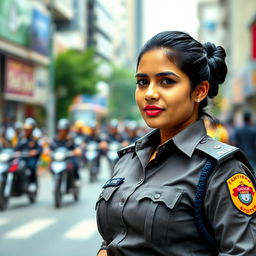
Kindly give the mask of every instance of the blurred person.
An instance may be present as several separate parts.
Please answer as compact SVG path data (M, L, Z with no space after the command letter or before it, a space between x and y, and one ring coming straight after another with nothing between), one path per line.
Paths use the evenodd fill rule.
M250 111L245 111L243 114L243 125L239 127L236 128L234 132L234 141L235 145L241 149L245 154L249 160L250 163L254 169L255 171L256 167L256 129L252 122L252 118L251 113Z
M38 161L42 152L42 148L38 142L38 139L34 137L33 132L33 131L36 127L36 123L35 119L29 117L25 119L23 126L23 135L18 141L18 142L16 146L16 151L21 152L27 152L29 157L26 157L24 160L26 161L27 165L31 172L30 173L30 177L31 189L36 190L37 186L38 186L37 173L37 167Z
M233 145L235 145L234 138L234 133L236 125L235 126L235 121L233 116L230 116L227 120L225 124L226 125L224 125L227 130L229 139L228 140L228 144Z
M121 133L119 131L119 121L116 119L111 119L108 125L108 134L109 140L115 140L121 142L122 142L123 139Z
M81 154L81 148L77 147L72 136L70 136L70 130L71 126L69 120L65 118L62 118L58 120L57 125L57 133L55 137L50 141L49 146L50 150L53 151L57 148L59 147L63 147L73 152L73 156L69 157L73 165L75 184L76 186L80 186L80 180L79 169L78 158Z
M125 132L125 133L122 145L125 147L135 142L139 137L138 135L139 127L136 121L134 120L130 120L126 123Z
M109 163L110 169L112 175L113 168L116 163L118 159L118 153L117 155L118 150L122 147L122 144L124 140L122 134L119 130L119 121L116 119L111 119L108 124L107 127L107 132L104 137L101 138L101 146L104 142L105 144L104 148L102 148L102 150L107 159Z
M0 150L4 148L10 148L12 147L11 142L6 139L6 132L3 126L1 126L0 129Z
M86 136L85 157L89 173L89 178L90 182L95 182L97 179L98 175L100 171L100 161L102 156L104 156L108 145L106 140L104 140L99 132L98 126L96 121L91 121L88 125L90 131L88 136Z
M223 256L251 256L256 255L255 237L256 231L256 202L255 179L247 161L239 149L216 140L207 135L203 120L208 103L208 99L217 96L219 87L225 80L227 69L224 49L209 42L202 44L186 33L177 31L165 31L156 35L145 44L138 57L136 72L137 85L135 99L143 119L152 130L133 144L119 151L120 158L115 167L113 177L105 183L96 204L97 227L104 241L97 256L175 256L199 255L210 256L216 255Z

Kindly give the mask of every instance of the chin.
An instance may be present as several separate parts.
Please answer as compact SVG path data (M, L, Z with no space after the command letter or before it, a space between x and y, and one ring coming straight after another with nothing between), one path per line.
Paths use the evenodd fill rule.
M160 121L154 120L150 119L152 120L144 119L144 120L146 123L148 127L153 128L160 128L161 126L159 122Z

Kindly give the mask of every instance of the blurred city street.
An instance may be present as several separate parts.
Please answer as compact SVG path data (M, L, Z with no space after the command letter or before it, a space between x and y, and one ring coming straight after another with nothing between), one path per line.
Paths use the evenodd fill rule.
M181 81L168 66L163 69L153 62L140 71L140 61L145 53L152 52L142 46L153 36L163 31L177 31L184 32L196 39L203 57L197 58L194 49L187 51L194 65L201 59L205 61L202 66L208 74L193 81L192 77L203 73L194 68L184 68L188 58L184 57L180 48L165 45L168 64L188 76L191 95L202 85L209 82L209 93L200 99L190 97L191 110L199 109L197 119L203 118L208 135L216 140L239 148L244 152L252 167L256 170L256 13L255 0L66 0L0 0L0 225L0 256L96 256L102 241L97 228L95 205L103 186L110 177L121 155L152 128L166 128L167 121L172 123L178 111L180 96L171 97ZM152 85L154 96L145 92L145 97L136 95L142 85ZM209 69L212 64L229 69L223 80L218 77L223 75ZM206 46L209 42L225 57L215 55ZM160 137L158 142L153 140L155 155L164 141ZM37 173L39 181L39 189L35 203L31 203L36 197ZM77 202L76 193L80 181L80 197ZM145 121L149 117L156 120L151 125ZM69 192L59 202L64 190ZM169 110L175 113L162 118ZM147 69L157 66L158 71ZM51 173L56 175L55 183ZM116 220L110 213L110 220ZM219 59L224 59L221 66ZM225 149L217 153L223 154ZM122 148L121 154L116 153ZM141 95L147 90L141 90Z
M64 256L73 255L79 256L88 255L96 255L100 245L101 239L98 233L95 220L95 204L101 190L102 185L109 178L108 166L103 158L102 171L97 182L91 184L88 180L88 169L81 170L82 179L81 190L81 197L78 202L74 202L72 195L66 195L63 199L63 206L59 209L55 209L53 201L53 181L50 173L43 173L39 178L40 186L37 203L30 205L27 197L12 198L8 207L5 211L0 212L0 256L30 256L35 255L39 256L52 255L60 255Z

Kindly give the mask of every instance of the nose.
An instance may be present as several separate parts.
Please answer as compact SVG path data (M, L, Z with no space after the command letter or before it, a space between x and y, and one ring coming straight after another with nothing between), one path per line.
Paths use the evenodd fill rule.
M145 95L145 99L149 101L151 100L155 100L159 99L159 93L157 87L154 83L151 83L148 87Z

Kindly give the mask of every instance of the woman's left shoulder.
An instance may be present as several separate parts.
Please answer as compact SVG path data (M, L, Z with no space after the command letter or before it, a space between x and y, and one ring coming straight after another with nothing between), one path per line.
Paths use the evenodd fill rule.
M234 164L240 162L244 164L249 169L252 171L252 169L247 159L243 153L241 152L239 148L233 146L219 141L208 136L206 136L195 148L205 154L207 158L212 159L215 161L217 166L220 166L226 163L226 162L230 162Z

